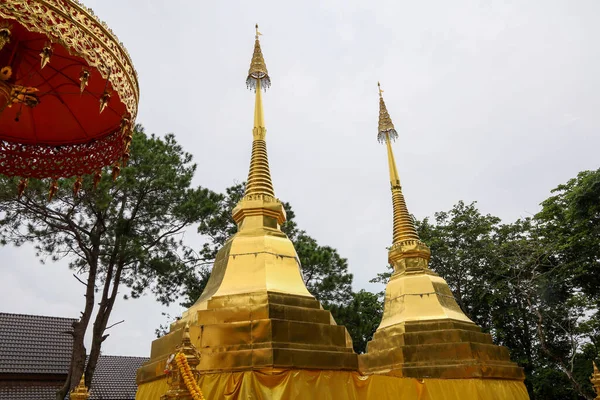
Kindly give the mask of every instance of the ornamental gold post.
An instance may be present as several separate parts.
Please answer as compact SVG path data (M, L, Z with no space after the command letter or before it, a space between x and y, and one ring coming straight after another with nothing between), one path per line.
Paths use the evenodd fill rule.
M174 400L203 399L203 394L199 391L192 394L189 389L186 383L185 372L180 369L176 359L179 354L183 354L191 371L193 381L197 383L199 376L197 368L200 361L200 356L195 347L191 341L189 330L189 324L185 325L182 342L176 349L175 353L170 356L165 369L168 376L169 391L160 397L161 400Z
M85 375L82 375L82 376L78 385L78 386L73 389L70 393L70 400L85 400L89 399L90 395L90 393L85 385Z

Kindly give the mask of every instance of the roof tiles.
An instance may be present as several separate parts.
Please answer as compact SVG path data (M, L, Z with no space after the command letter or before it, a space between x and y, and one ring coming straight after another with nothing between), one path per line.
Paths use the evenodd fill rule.
M0 373L66 374L69 367L73 338L67 332L72 331L72 324L75 319L17 314L0 313Z

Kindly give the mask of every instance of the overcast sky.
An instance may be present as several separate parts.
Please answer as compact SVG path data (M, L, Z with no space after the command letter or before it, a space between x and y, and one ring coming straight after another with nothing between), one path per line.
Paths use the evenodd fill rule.
M276 196L293 204L299 226L321 243L335 247L349 262L356 289L382 290L367 281L385 269L392 231L392 212L385 147L377 143L378 96L376 82L381 81L387 106L399 135L394 150L409 210L419 219L450 208L459 200L476 201L481 211L501 217L506 222L534 214L552 189L583 170L599 168L600 88L600 2L596 0L480 1L365 1L343 0L286 2L282 1L85 0L87 5L112 28L129 50L139 75L141 96L138 120L152 134L174 133L199 166L194 183L218 191L246 178L250 159L254 97L244 84L253 48L255 22L260 24L262 48L273 86L264 96L269 158ZM1 248L1 311L77 318L83 306L83 286L74 280L64 263L40 265L30 248ZM148 296L139 300L118 300L111 321L126 320L112 329L103 349L104 354L149 356L155 328L166 320L161 314L165 309ZM178 306L167 311L178 314Z

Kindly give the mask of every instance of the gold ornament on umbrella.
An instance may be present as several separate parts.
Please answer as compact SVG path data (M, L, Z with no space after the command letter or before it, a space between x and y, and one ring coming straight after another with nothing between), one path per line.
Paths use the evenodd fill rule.
M102 113L108 104L109 100L110 100L111 94L109 91L105 91L101 97L100 100L100 113Z
M58 181L57 179L53 179L51 182L48 195L48 201L51 201L55 194L57 193L58 189Z
M102 174L101 170L98 170L94 175L93 182L93 186L95 190L98 186L101 180L102 176Z
M82 94L88 84L89 79L90 75L90 71L87 69L83 68L80 74L79 81L80 79L80 94Z
M121 168L119 164L117 163L115 163L112 168L112 177L113 181L117 181L116 180L120 174L121 170Z
M80 189L81 189L83 181L82 176L78 176L75 181L73 187L73 195L76 197L78 194Z
M1 51L3 47L10 42L11 34L11 29L12 29L11 25L5 23L5 24L0 25L0 49Z
M12 69L10 66L6 66L0 69L0 80L5 81L7 81L12 75Z
M21 198L24 192L28 185L29 179L27 178L23 178L19 181L18 188L18 198Z
M51 44L46 44L42 50L40 54L41 60L41 69L43 69L50 61L50 59L53 53L53 51L50 45Z

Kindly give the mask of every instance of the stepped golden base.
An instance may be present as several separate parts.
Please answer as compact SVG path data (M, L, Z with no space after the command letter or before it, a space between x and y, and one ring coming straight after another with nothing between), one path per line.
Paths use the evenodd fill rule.
M456 302L445 280L426 268L404 271L393 274L386 288L386 297L382 322L367 347L367 353L359 355L359 370L366 374L384 374L402 377L458 379L480 378L524 380L522 368L510 361L510 355L505 347L494 345L491 336L485 333L464 314Z
M454 379L483 378L523 380L524 376L521 368L511 361L508 351L505 347L494 345L490 334L482 333L477 325L448 320L406 323L377 331L368 347L368 352L359 356L359 370L367 374L386 374L401 377Z
M201 356L198 370L202 372L231 371L266 368L297 368L349 370L356 370L358 366L357 355L353 352L351 339L343 326L335 325L329 312L321 308L319 302L313 298L275 293L254 293L243 295L215 297L208 301L208 309L196 311L198 315L190 326L190 337ZM152 342L151 359L138 370L137 380L140 384L163 376L167 358L182 340L183 328L181 325L170 333Z
M206 399L301 400L307 399L316 400L430 400L524 400L529 399L526 389L522 381L482 379L415 379L378 375L364 376L356 372L344 371L318 371L287 369L285 370L268 370L206 374L200 376L199 384ZM156 400L167 391L167 380L164 378L141 384L138 389L136 400Z

